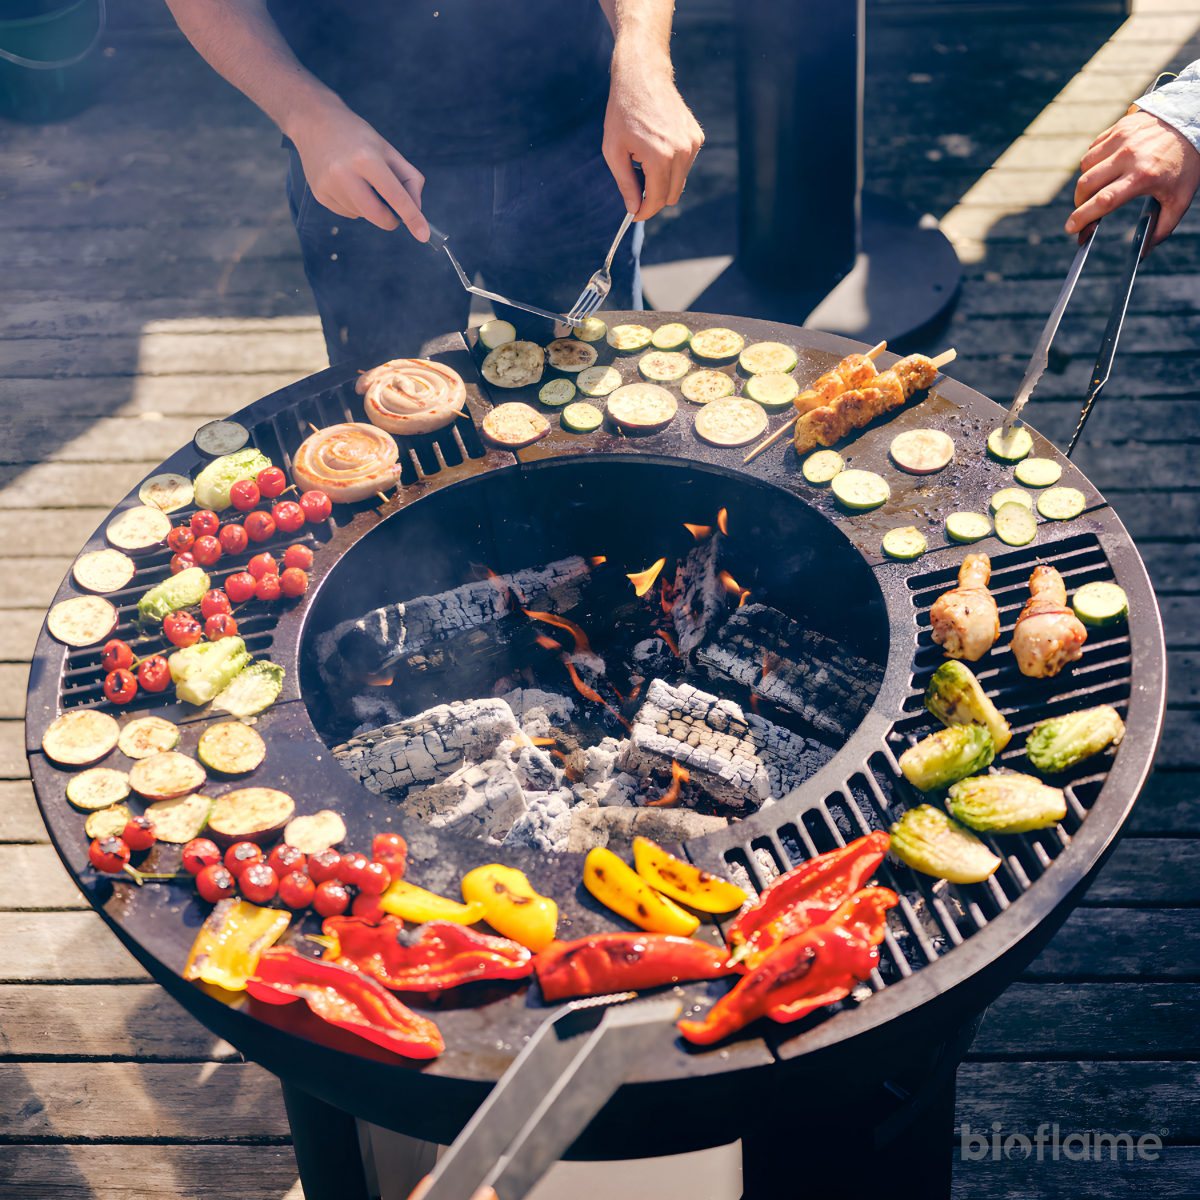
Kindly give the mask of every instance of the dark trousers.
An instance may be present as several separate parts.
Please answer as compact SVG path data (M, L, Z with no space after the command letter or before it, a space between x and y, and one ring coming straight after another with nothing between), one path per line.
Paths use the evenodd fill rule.
M601 152L602 125L591 121L553 142L496 166L416 164L426 177L421 206L430 221L449 237L452 250L469 277L479 271L488 289L557 312L567 312L603 260L625 214L626 208ZM298 153L291 149L287 196L301 244L306 274L316 299L331 364L369 354L380 360L419 355L427 341L467 327L471 297L461 285L446 255L414 240L404 227L385 232L364 219L346 220L320 205L307 185ZM639 258L643 227L636 223L619 248L611 269L613 287L603 308L618 310L642 309ZM522 313L496 304L497 315L520 325Z

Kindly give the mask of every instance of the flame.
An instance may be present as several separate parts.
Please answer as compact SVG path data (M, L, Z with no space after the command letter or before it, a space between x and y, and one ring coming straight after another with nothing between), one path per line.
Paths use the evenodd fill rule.
M665 564L665 558L661 558L643 572L626 574L634 585L636 595L641 598L649 591Z
M691 524L684 522L684 526L692 535L697 542L704 540L712 535L712 526L706 526Z
M752 709L756 715L761 715L759 711L758 696L752 693L749 698L750 704Z
M680 653L676 642L672 635L668 632L663 630L659 630L656 635L664 640L675 656L678 657Z
M629 701L632 702L639 696L642 684L638 682L632 689L629 696Z
M563 661L578 692L585 698L601 704L616 716L626 728L631 730L630 724L595 691L581 680L573 664L568 657L564 654Z
M534 746L548 745L552 746L556 744L556 739L545 737L533 737L530 740Z
M587 561L590 567L595 567L607 561L606 556L600 556L589 557L586 561Z
M717 526L721 533L728 536L727 517L727 510L723 507L719 512L717 518Z
M483 567L487 580L493 584L501 593L505 597L505 601L511 604L511 596L515 595L519 603L524 603L523 598L515 588L510 589L508 585L504 583L501 576L497 574L488 567Z
M673 807L680 799L681 784L689 781L689 772L676 761L672 760L671 768L672 774L672 782L669 789L663 796L656 800L646 802L646 807Z
M744 589L737 583L727 571L722 571L718 573L717 577L727 592L739 595L739 608L744 605L745 601L751 594L751 589Z
M537 644L548 650L561 650L562 647L560 643L542 634L537 634L535 639Z
M368 676L365 681L370 686L390 686L393 681L393 675L381 676Z
M661 604L663 613L668 615L672 614L675 603L675 587L668 579L664 577L661 586Z
M586 635L583 630L572 622L554 614L532 611L522 608L523 612L532 619L546 622L572 633L575 640L575 647L576 653L591 653L591 649Z

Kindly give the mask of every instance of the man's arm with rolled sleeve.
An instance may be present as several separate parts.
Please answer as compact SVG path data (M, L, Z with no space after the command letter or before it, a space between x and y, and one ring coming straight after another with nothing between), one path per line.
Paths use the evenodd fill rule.
M1190 64L1177 79L1138 100L1124 117L1097 137L1081 162L1081 176L1074 191L1076 208L1066 224L1066 232L1078 234L1081 242L1093 223L1135 197L1153 195L1163 208L1147 251L1170 235L1190 205L1200 183L1200 62Z

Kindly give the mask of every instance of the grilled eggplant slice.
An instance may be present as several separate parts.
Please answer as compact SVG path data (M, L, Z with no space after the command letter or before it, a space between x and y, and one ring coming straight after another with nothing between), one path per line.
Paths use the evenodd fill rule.
M193 501L194 491L192 482L189 477L171 473L165 473L148 478L140 487L138 495L143 505L158 509L164 513L170 513L187 506Z
M347 835L346 827L340 815L329 809L312 814L295 817L287 825L284 832L284 842L308 855L317 854L342 842Z
M72 574L77 584L89 592L106 593L120 590L132 582L136 573L136 566L130 557L117 550L107 549L85 554L75 561Z
M294 815L294 802L288 794L271 788L251 787L230 792L217 798L209 815L208 834L219 846L226 847L238 841L252 841L261 845L269 844L285 828Z
M171 531L171 519L159 509L145 506L125 510L111 521L106 528L106 536L111 545L120 550L132 553L144 552L160 547Z
M64 765L88 765L99 761L117 747L119 736L119 725L110 715L92 710L73 710L55 719L47 729L42 739L42 749L51 760Z
M174 750L180 740L180 729L171 722L157 717L145 717L129 722L121 731L118 743L119 748L127 757L137 760L145 759L167 751Z
M486 381L498 387L516 388L534 384L540 381L544 365L544 351L535 343L524 341L512 341L504 344L489 353L482 364L481 371Z
M84 647L105 640L113 631L119 622L117 610L110 602L98 596L79 596L62 601L54 605L47 618L47 629L55 639L72 647Z
M131 791L128 773L110 768L96 767L79 773L68 782L66 790L67 799L76 807L87 810L97 810L117 803L127 798Z
M1064 793L1061 789L1049 786L1034 777L1013 772L1002 773L964 779L950 787L946 805L953 816L972 829L997 833L1022 833L1053 826L1066 817L1067 807Z
M195 759L176 751L168 751L137 761L130 772L130 784L136 792L151 801L173 799L193 792L204 785L207 777L205 770Z
M585 341L572 337L553 340L546 346L546 358L550 366L558 370L571 373L578 372L595 365L597 357L597 352L594 346Z

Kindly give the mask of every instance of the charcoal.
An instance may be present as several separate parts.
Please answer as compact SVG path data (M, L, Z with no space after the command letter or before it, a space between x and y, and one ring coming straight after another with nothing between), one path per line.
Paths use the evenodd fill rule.
M797 715L816 730L846 739L868 713L883 680L883 667L862 658L846 646L791 619L778 610L755 603L736 610L697 653L697 662L708 669L710 679L718 682L731 679ZM771 669L763 679L764 661Z
M727 818L700 814L688 809L653 809L626 807L577 807L570 812L570 827L567 848L570 852L583 853L595 847L608 847L619 853L628 853L635 835L661 843L679 842L711 833L728 825Z
M503 842L507 846L523 846L546 852L563 852L567 851L572 823L572 809L574 798L568 789L562 788L554 791L526 793L527 809L513 824Z
M544 737L553 736L551 732L557 722L568 721L577 707L571 698L534 688L518 688L501 696L519 720L522 731L531 737Z
M680 656L685 656L724 620L727 609L725 588L717 577L719 553L723 535L715 533L692 549L678 569L675 585L676 598L672 612Z
M454 827L469 835L484 839L502 840L527 808L525 795L516 774L502 756L481 763L465 765L441 782L418 791L410 791L404 802L405 811L437 828Z

